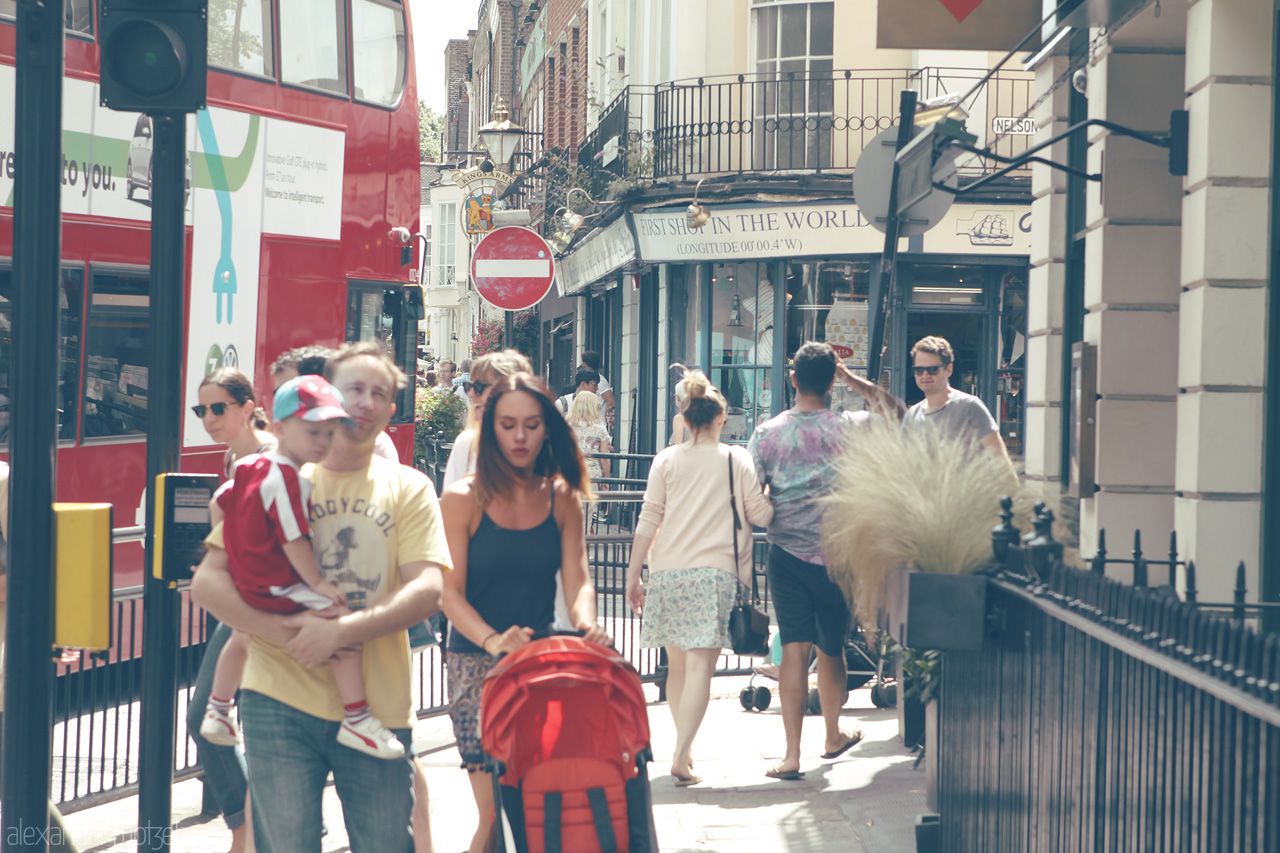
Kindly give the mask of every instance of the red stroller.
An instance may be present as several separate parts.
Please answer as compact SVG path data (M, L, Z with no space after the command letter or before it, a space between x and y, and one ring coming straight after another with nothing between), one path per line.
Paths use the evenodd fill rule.
M573 636L553 636L534 641L501 659L484 678L481 711L481 738L494 780L497 850L517 853L658 853L646 764L652 760L646 704L637 672L616 651Z

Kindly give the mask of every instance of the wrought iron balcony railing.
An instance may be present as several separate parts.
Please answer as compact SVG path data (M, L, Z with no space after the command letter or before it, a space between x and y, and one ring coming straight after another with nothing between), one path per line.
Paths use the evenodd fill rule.
M554 176L548 187L547 210L553 210L572 186L580 186L596 198L654 180L687 179L733 173L850 173L866 145L881 132L896 125L900 90L915 89L922 99L967 92L985 72L980 69L929 68L826 71L794 71L676 80L649 87L628 86L602 112L601 121L571 155L569 173ZM1034 96L1032 74L1001 70L966 105L969 131L978 136L978 145L1004 157L1016 157L1029 147L1034 125L1027 116ZM974 155L962 155L959 164L962 174L983 175L1001 166ZM1015 174L1029 175L1029 167Z
M654 179L752 172L851 172L866 145L879 133L896 125L900 90L915 89L923 100L949 94L963 94L983 76L983 69L915 68L911 69L775 72L674 81L656 86L653 121ZM1033 76L1027 72L998 72L968 104L968 130L978 136L978 147L988 146L998 155L1013 157L1025 150L1031 137L1031 121L1023 118L1033 99ZM977 157L961 159L962 170L978 175L996 168Z

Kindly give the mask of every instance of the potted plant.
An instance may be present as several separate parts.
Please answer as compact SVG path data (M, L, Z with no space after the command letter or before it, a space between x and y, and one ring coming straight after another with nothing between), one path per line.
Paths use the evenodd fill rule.
M992 562L990 527L997 514L1001 496L1017 488L1009 463L966 442L926 429L903 430L895 424L875 422L855 432L836 464L836 478L824 522L824 552L830 576L842 587L863 625L880 625L905 648L980 649L985 615L986 578L973 574Z

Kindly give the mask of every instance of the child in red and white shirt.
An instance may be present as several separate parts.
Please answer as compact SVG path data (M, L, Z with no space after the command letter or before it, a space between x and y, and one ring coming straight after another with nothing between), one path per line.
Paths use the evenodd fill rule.
M308 518L311 483L300 475L300 465L319 461L328 453L341 421L351 419L344 409L340 393L320 376L308 375L289 380L275 392L273 430L279 439L277 449L245 458L236 465L232 479L215 494L214 515L222 514L223 534L230 574L245 602L259 609L286 614L308 609L348 611L345 597L339 588L322 577L312 551ZM403 745L370 711L364 689L360 648L341 649L329 662L346 710L336 739L344 745L376 757L390 759L403 756ZM217 745L235 745L240 737L231 716L232 700L243 676L250 635L237 629L225 645L217 663L201 735Z

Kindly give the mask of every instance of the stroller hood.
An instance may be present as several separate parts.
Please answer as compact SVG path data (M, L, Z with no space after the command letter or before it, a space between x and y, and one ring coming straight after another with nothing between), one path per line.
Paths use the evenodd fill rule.
M514 784L539 763L560 758L593 757L615 764L625 779L637 775L636 756L648 747L650 735L645 701L639 676L628 662L612 649L571 636L555 636L534 641L501 659L484 678L481 709L481 740L486 753L505 764L504 784Z

